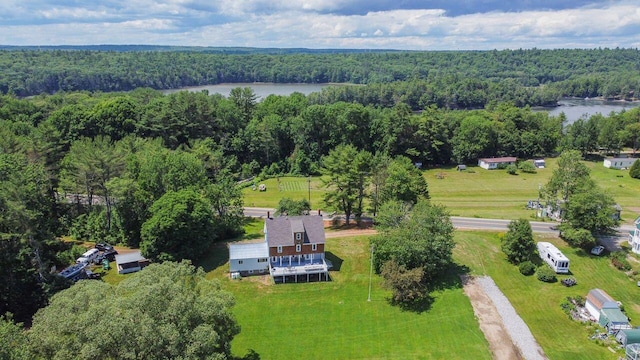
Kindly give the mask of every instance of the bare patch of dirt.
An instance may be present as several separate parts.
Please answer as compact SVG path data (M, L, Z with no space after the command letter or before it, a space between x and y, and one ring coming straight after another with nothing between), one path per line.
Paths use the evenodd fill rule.
M516 346L512 341L503 323L502 319L490 298L489 298L480 285L476 284L474 278L469 276L463 275L461 277L465 294L469 297L476 317L478 320L479 326L489 344L489 346L495 360L503 360L524 359Z

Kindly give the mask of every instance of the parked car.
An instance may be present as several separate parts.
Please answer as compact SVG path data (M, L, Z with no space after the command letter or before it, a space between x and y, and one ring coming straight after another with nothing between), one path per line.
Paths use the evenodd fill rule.
M603 253L605 249L604 246L600 245L597 246L591 249L591 254L598 256L599 256Z
M97 243L94 247L100 251L106 251L113 250L113 246L110 245L106 243Z

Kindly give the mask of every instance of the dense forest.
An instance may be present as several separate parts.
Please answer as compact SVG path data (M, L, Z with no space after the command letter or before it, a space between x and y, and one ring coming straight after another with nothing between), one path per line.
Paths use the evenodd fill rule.
M273 49L260 51L241 49L204 48L197 50L188 47L179 52L174 48L152 51L137 47L104 47L107 51L98 51L99 47L89 47L76 50L54 48L47 50L8 48L0 51L0 93L10 93L21 97L63 91L127 91L142 87L165 89L211 84L252 82L386 84L398 82L411 82L406 88L423 93L419 99L407 99L408 104L415 109L432 104L454 108L480 108L492 101L511 101L519 105L549 105L566 96L632 99L640 95L640 51L633 49L589 49L473 51L411 52L386 51L368 52L357 51L329 53ZM380 86L380 91L398 97L416 95L403 93L400 87ZM354 97L366 98L366 94L342 94L342 100L349 101Z
M376 166L385 157L402 170L418 162L427 167L477 162L479 157L514 156L524 159L557 154L561 151L618 153L625 147L637 150L640 145L640 108L616 114L585 117L566 127L564 117L534 111L527 105L552 102L564 95L629 97L637 93L637 50L580 50L413 53L263 54L226 55L197 52L102 52L83 50L0 50L0 87L5 94L0 95L0 315L13 312L13 319L29 323L36 311L48 304L53 294L70 285L50 270L68 265L85 249L60 240L62 236L91 241L105 241L140 248L154 261L196 259L208 250L210 244L242 233L242 198L237 182L252 177L260 178L285 174L309 176L324 174L327 156L348 148L368 155L368 178L383 178L390 168ZM186 91L165 95L155 89L223 81L346 82L367 84L360 86L335 86L310 95L269 96L260 101L250 88L235 88L228 96Z

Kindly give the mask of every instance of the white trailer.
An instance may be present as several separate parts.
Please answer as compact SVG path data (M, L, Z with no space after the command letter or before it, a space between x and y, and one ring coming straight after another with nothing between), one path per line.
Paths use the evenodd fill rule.
M568 258L552 244L547 242L538 242L537 245L539 255L546 263L550 265L553 270L557 273L569 273L569 264L570 262Z

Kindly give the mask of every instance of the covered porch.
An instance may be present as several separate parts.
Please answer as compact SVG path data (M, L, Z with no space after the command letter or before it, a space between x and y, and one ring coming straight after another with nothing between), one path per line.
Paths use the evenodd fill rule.
M297 259L294 260L283 262L277 261L269 263L269 270L274 282L279 283L293 282L328 281L329 279L328 271L331 266L329 262L322 258L308 259Z

